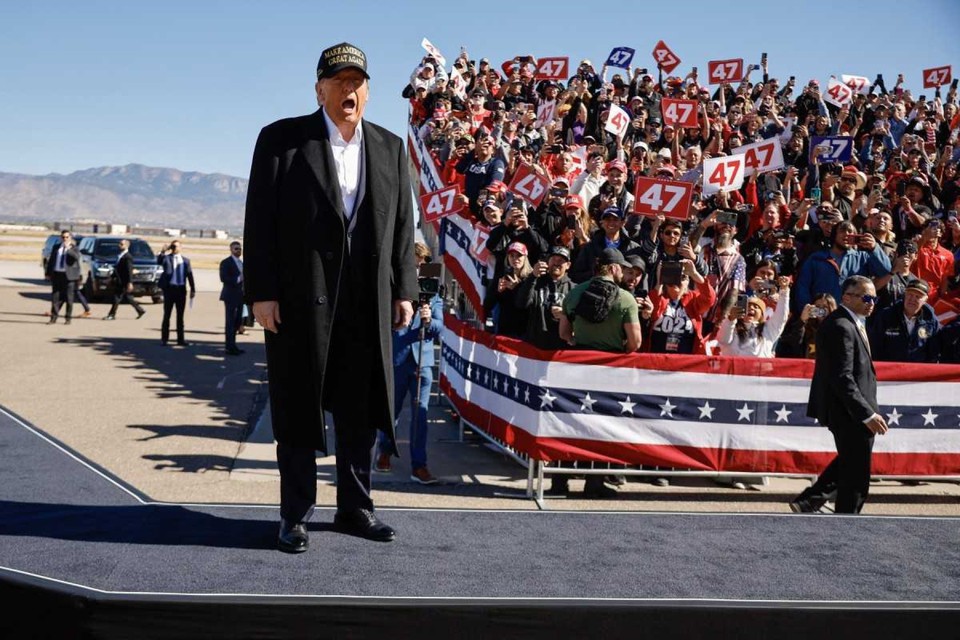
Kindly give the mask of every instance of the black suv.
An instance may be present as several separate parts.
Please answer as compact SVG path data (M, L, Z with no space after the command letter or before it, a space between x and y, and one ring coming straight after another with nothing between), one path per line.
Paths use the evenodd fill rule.
M114 267L120 252L119 244L123 238L116 236L84 237L78 244L82 259L82 268L84 277L83 293L90 299L111 297L115 291ZM158 284L162 268L158 264L156 256L147 242L138 238L128 238L130 242L129 252L133 258L133 296L150 296L156 304L164 299Z
M41 263L45 274L46 273L47 263L53 248L60 240L60 233L48 236L41 251ZM74 241L78 245L84 237L80 235L72 234Z

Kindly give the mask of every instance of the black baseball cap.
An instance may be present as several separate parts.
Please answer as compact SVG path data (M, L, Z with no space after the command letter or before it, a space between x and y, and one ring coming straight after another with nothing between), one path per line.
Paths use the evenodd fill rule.
M633 266L631 263L627 262L623 255L618 249L612 248L605 248L601 253L599 259L599 265L605 265L618 264L623 267L631 268Z
M568 261L572 260L571 259L570 251L565 247L559 246L555 246L550 249L549 256L553 256L555 255L560 256L564 258Z
M354 45L344 42L328 48L322 52L317 66L317 79L328 78L347 68L355 68L361 71L365 77L369 80L365 53Z

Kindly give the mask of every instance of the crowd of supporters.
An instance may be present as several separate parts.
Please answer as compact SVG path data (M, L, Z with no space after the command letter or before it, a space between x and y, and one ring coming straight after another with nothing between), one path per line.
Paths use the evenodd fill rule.
M498 333L521 338L543 349L578 347L665 353L814 358L817 325L839 303L841 282L853 274L873 278L879 298L869 326L874 360L960 363L960 281L954 264L960 253L957 84L929 96L915 96L903 88L902 75L890 89L881 77L841 109L825 101L819 81L802 83L770 75L764 59L758 80L705 87L695 70L683 77L649 73L644 69L599 69L583 59L565 83L535 79L536 59L520 55L496 68L486 59L474 62L463 52L447 70L429 55L417 65L403 94L411 103L411 123L448 185L458 184L467 216L488 234L486 246L492 257L484 306ZM785 163L783 169L750 176L739 190L707 196L701 193L702 160L730 154L736 147L779 136ZM693 183L694 195L687 220L638 215L634 210L634 186L638 175ZM855 143L852 158L843 165L810 162L811 136L848 135ZM660 101L668 96L698 100L700 111L698 128L664 127ZM549 190L535 209L507 187L523 165L549 179ZM612 104L626 110L632 119L622 138L604 129ZM630 294L626 303L609 285L611 281ZM607 311L594 323L590 306Z

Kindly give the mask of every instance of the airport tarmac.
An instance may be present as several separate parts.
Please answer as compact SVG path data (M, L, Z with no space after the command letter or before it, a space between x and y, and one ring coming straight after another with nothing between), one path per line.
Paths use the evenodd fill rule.
M37 262L0 259L0 404L157 501L172 502L277 504L279 484L266 402L265 362L262 331L257 326L238 338L245 355L232 358L223 354L223 306L218 300L219 282L215 270L197 269L198 294L186 317L188 347L161 347L158 333L163 307L146 302L147 314L138 321L132 308L122 307L115 322L102 321L109 305L94 302L90 318L79 317L79 304L72 325L46 324L50 293ZM391 474L374 474L374 500L378 506L423 508L538 509L537 503L525 496L526 470L469 432L461 442L458 427L444 403L435 403L430 412L429 467L444 482L425 488L410 479L407 458L396 460ZM773 478L758 490L745 491L718 486L709 478L679 478L666 487L654 487L648 479L630 480L613 500L585 500L578 494L583 481L571 480L572 496L546 500L545 508L660 511L789 512L787 502L808 483L803 479ZM960 515L960 485L952 482L925 482L915 487L888 480L873 485L865 514ZM322 506L334 506L333 457L320 458L318 502ZM405 455L407 429L401 425L399 446Z

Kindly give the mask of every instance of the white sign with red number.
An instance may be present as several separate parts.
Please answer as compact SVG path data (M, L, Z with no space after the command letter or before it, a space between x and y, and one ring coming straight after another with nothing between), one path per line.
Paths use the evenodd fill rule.
M708 61L708 80L710 84L716 84L740 82L743 78L743 58L736 59L713 61Z
M663 98L661 101L661 111L664 125L669 125L678 126L684 128L696 128L699 126L698 119L698 104L697 100L675 99Z
M923 88L936 88L948 84L952 82L952 66L949 65L940 67L923 70Z
M529 204L535 207L539 206L549 187L550 183L548 178L537 173L527 165L521 165L509 186L510 191L519 196Z
M569 152L573 166L572 177L575 178L586 169L587 146L580 146Z
M670 73L680 64L680 60L665 43L663 40L660 40L654 48L652 54L659 67L666 73Z
M446 67L446 61L438 49L433 45L432 45L428 39L424 37L422 40L421 45L430 55L434 57L441 66Z
M684 220L688 217L693 193L693 184L682 182L656 179L637 175L634 196L634 211L640 215L655 216L663 213L664 217Z
M553 101L545 102L538 106L537 111L537 117L533 126L538 129L551 123L554 119L557 107L556 100Z
M720 192L727 192L736 190L742 187L744 180L744 155L734 155L707 159L703 161L703 172L702 195L707 196Z
M604 130L614 134L619 138L622 139L631 121L631 116L623 109L617 105L611 103L610 110L604 128Z
M868 94L871 84L868 78L860 76L842 74L841 77L842 82L852 89L855 93Z
M732 151L733 155L744 155L744 175L749 176L755 173L762 173L779 169L784 166L784 160L780 140L778 136L755 143L738 147Z
M456 197L460 194L457 186L451 186L440 190L425 194L420 198L421 202L421 208L424 213L424 219L429 223L435 222L446 216L459 211L463 208L463 203Z
M844 83L839 81L835 78L831 77L828 83L827 89L823 96L824 100L829 103L833 104L838 107L842 107L852 101L854 91Z
M534 77L539 80L566 80L568 76L569 57L548 57L548 58L539 58Z

